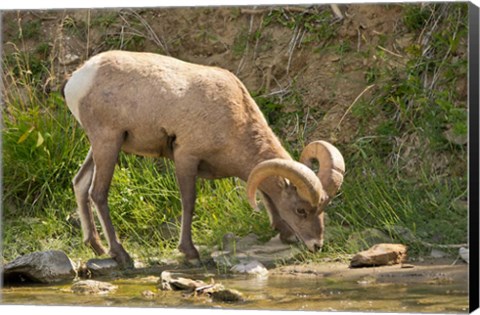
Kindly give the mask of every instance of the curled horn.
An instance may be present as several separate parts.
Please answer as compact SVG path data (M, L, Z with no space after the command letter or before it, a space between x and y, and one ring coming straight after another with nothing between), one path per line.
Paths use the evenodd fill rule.
M317 160L319 164L319 170L317 175L329 197L332 198L336 193L340 187L343 181L343 176L345 172L345 163L342 155L336 147L325 141L315 141L306 146L300 157L300 162L312 169L314 159Z
M314 172L304 164L292 160L278 159L271 159L260 163L253 169L249 176L247 183L247 194L250 204L253 208L257 207L255 195L258 186L267 178L273 176L277 176L288 179L296 188L301 198L309 202L313 205L317 205L323 196L324 193L321 182Z

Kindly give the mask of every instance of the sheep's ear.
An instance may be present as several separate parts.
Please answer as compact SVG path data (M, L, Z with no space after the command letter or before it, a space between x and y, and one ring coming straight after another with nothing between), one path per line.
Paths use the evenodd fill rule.
M284 178L282 182L283 183L283 187L282 188L292 187L292 185L289 179Z

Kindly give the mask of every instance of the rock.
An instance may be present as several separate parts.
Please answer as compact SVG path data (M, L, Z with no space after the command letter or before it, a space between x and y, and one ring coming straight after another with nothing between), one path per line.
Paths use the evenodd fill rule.
M232 302L241 302L245 300L243 296L239 291L232 289L227 289L223 288L221 289L214 289L209 293L208 293L212 298L213 301Z
M188 296L206 296L211 297L213 301L233 302L244 301L243 295L239 291L225 288L222 284L216 283L207 284L203 281L180 277L174 278L168 270L161 273L161 290L177 290L186 291Z
M100 276L111 275L116 272L119 268L118 264L115 260L111 258L106 258L108 259L91 259L87 261L84 267L86 271L89 276Z
M141 294L144 297L148 298L152 298L156 297L156 294L150 290L144 290L146 291L142 291Z
M118 287L107 282L103 282L94 280L83 280L77 282L72 285L71 290L73 293L80 294L96 294L100 295L107 294L116 290Z
M76 277L76 272L73 263L67 255L63 251L51 250L52 251L36 252L19 257L4 266L3 274L5 283L18 282L56 283L62 282L71 281Z
M385 243L391 243L393 242L392 238L383 232L377 229L373 228L369 228L361 232L352 233L347 241L347 248L354 250L364 250L376 244Z
M459 254L462 259L469 264L469 249L467 248L461 247L459 250Z
M231 271L235 273L248 274L252 275L265 276L268 274L268 271L263 264L256 260L255 260L245 263L241 263L236 265L231 268Z
M163 271L161 274L161 290L172 290L176 291L178 290L193 291L199 287L206 286L206 283L200 280L194 280L186 278L181 277L175 278L172 277L171 273L167 271Z
M355 255L351 260L350 266L351 268L390 265L401 263L405 260L406 256L407 250L406 246L401 244L378 244L365 251L363 251Z

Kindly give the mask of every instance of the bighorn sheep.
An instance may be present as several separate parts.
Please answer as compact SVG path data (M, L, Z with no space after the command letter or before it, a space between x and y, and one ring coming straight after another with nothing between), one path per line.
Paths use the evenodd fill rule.
M88 136L91 146L86 158L73 182L85 242L98 254L106 253L95 226L90 200L94 204L109 246L108 253L122 266L131 266L132 260L118 240L110 218L107 197L115 166L120 150L143 156L165 157L174 160L183 209L179 247L189 261L199 260L199 254L192 242L191 225L196 195L195 182L197 177L212 179L235 176L247 182L248 201L256 208L256 189L260 191L269 214L272 227L278 230L283 241L302 240L312 252L323 246L324 208L340 187L343 179L344 161L339 151L332 145L323 141L313 142L304 149L299 162L294 161L271 130L257 105L239 79L228 71L218 68L193 64L157 54L110 51L94 56L72 74L63 91L67 105ZM317 176L311 168L313 160L319 160L320 168Z

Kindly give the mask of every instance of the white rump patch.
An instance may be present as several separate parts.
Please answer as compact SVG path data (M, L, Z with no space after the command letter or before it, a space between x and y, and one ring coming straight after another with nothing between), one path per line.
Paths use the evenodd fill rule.
M83 97L85 97L90 90L93 85L98 68L99 68L100 56L96 55L89 60L80 68L76 70L68 81L64 89L65 98L68 107L78 122L81 124L79 113L79 104Z

